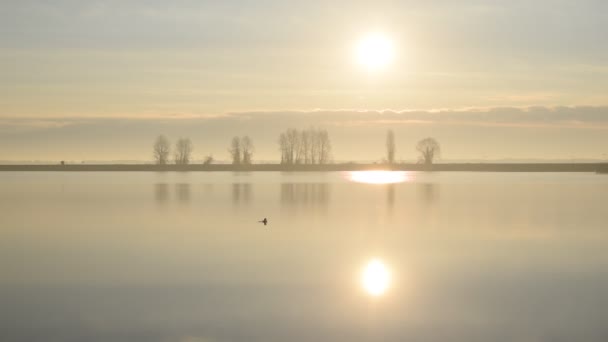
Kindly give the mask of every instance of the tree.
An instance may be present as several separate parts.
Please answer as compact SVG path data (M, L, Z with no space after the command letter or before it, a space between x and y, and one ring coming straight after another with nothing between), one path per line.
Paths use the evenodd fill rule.
M329 136L326 130L311 128L301 131L291 128L279 136L279 149L281 153L281 164L286 164L290 165L297 164L324 164L329 162L331 147Z
M170 148L170 143L168 139L164 135L160 135L156 140L153 149L153 154L156 164L160 165L164 165L168 164L169 160Z
M331 148L331 144L327 130L319 130L318 133L319 144L318 157L318 164L326 164L330 161Z
M239 137L235 136L232 140L231 143L229 150L228 150L231 156L233 166L234 165L240 165L241 163L241 146Z
M311 164L310 151L311 139L310 130L304 130L300 132L299 137L300 144L299 145L299 150L300 162L303 164Z
M193 149L192 144L189 138L180 138L176 143L174 156L176 165L188 165L190 161L191 154Z
M296 129L292 128L287 130L286 134L287 140L288 160L288 164L298 164L301 162L300 147L300 132Z
M387 161L389 164L393 164L395 159L395 147L394 134L392 130L388 130L386 139L387 157Z
M242 163L248 165L252 164L252 157L254 149L253 143L249 136L245 136L241 138L240 142L242 153Z
M300 132L292 127L285 132L280 135L279 140L279 148L281 152L281 164L287 164L292 165L300 162Z
M279 145L279 149L281 154L281 164L287 164L288 162L288 155L287 142L287 138L285 133L281 133L279 137L279 142L278 140Z
M310 163L313 164L318 164L319 162L319 130L314 128L310 128L309 133L309 140Z
M423 162L428 165L431 165L436 157L440 156L440 146L438 142L433 138L429 137L421 140L416 144L416 150L420 153L419 162Z

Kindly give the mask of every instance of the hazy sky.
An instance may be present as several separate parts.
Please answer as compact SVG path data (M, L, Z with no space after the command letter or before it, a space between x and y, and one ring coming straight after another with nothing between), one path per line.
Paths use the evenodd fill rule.
M211 153L224 160L231 135L251 134L261 159L277 159L276 134L289 126L321 125L327 128L334 141L334 157L339 160L382 158L385 129L394 128L398 143L398 158L415 159L412 144L426 135L436 136L444 145L445 159L490 158L606 158L608 139L608 1L336 1L215 1L54 1L4 0L0 4L0 160L47 159L150 159L150 144L161 131L172 137L189 136L194 140L196 158ZM355 46L369 32L380 32L394 43L395 60L379 72L370 72L356 63Z

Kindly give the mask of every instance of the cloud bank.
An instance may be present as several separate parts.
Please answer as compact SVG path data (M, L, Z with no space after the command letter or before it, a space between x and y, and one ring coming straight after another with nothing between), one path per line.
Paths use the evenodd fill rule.
M533 107L493 107L485 108L475 107L458 109L410 110L396 110L392 109L374 110L341 109L337 110L316 109L310 110L260 111L241 112L213 115L180 114L166 115L127 115L105 118L101 117L27 118L0 118L0 129L4 133L8 133L12 130L41 129L59 129L66 126L75 126L102 125L111 122L131 122L135 123L156 122L160 124L173 124L185 121L196 124L211 124L220 122L249 123L253 125L257 122L272 122L288 124L296 124L307 123L312 125L333 126L366 125L414 125L418 124L484 126L499 126L521 128L549 128L608 129L608 106L595 106L549 107L535 106Z

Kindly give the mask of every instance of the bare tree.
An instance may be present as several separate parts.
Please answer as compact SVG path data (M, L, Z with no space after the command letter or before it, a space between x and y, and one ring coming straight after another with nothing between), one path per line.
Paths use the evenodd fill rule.
M282 133L279 139L280 148L282 152L282 163L291 165L296 164L302 163L302 159L304 152L301 146L301 134L298 130L293 128L288 128L285 133Z
M300 145L300 132L296 129L292 128L288 129L286 133L288 150L288 164L301 164Z
M170 143L168 139L164 135L160 135L156 140L153 149L153 154L156 164L160 165L164 165L168 164L169 160L170 148Z
M326 164L330 161L331 148L331 144L327 130L318 130L319 137L318 135L319 143L318 160L318 164Z
M232 140L231 143L229 150L228 150L231 156L233 166L234 165L240 165L241 163L241 143L239 137L235 136Z
M330 158L331 146L328 134L326 130L311 128L301 131L291 128L279 136L279 149L281 153L281 163L290 165L297 164L323 164L328 163Z
M281 164L287 164L288 162L288 155L287 138L285 133L281 133L279 137L278 144L279 142L279 150L281 154Z
M303 130L300 134L300 148L301 162L304 164L312 164L312 158L311 151L312 143L314 132L312 128L307 130Z
M428 165L432 164L435 158L437 158L440 154L440 146L438 142L433 138L428 137L419 141L416 146L416 150L420 153L419 162L423 162Z
M395 147L394 134L392 130L388 130L386 138L387 157L387 161L389 164L393 164L395 160Z
M280 135L279 140L279 148L281 152L281 163L290 165L302 162L301 161L300 134L298 130L291 128L285 132Z
M252 141L249 136L245 136L241 138L240 143L242 151L242 163L248 165L252 164L252 157L254 150L253 142Z
M309 141L310 157L310 163L313 164L318 164L319 162L319 129L315 128L311 128L309 131L309 136L310 143Z
M188 165L190 162L191 154L193 149L191 141L189 138L181 138L176 142L174 156L176 165Z

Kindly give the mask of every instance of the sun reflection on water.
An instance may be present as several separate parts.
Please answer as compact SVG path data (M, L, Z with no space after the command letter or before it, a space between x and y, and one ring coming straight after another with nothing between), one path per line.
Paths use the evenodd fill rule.
M408 180L408 176L407 172L403 171L395 171L377 170L372 171L352 171L348 173L347 178L354 182L372 184L389 184L400 183L404 182Z
M379 259L372 259L365 266L361 275L361 282L364 289L370 295L375 297L383 295L389 288L391 280L391 275L387 266Z

